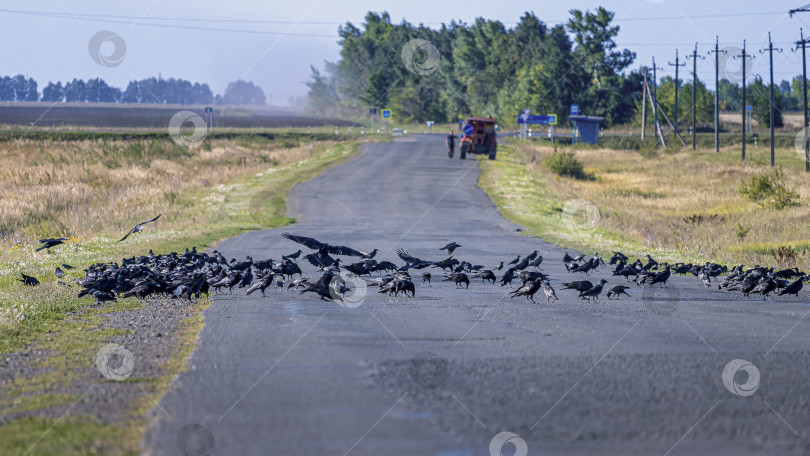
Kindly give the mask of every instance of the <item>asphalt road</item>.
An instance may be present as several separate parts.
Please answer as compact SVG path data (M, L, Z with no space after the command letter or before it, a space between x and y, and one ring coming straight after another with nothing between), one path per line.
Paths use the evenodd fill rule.
M560 300L549 304L540 293L537 304L507 297L507 288L474 282L467 290L442 282L417 287L416 298L391 299L370 289L359 308L343 307L310 294L273 290L267 296L219 295L204 313L205 326L187 372L179 376L154 410L144 446L153 454L276 455L410 455L464 456L489 455L494 435L507 431L519 435L503 446L503 454L646 454L675 455L714 454L804 454L810 439L810 322L806 290L799 300L747 301L703 287L692 277L673 277L669 289L630 290L631 298L591 304L560 288L559 283L586 277L565 272L561 260L563 249L522 234L502 216L476 183L479 173L477 161L448 160L440 137L418 137L367 146L355 159L297 187L290 194L290 211L300 222L282 230L252 232L224 242L220 249L228 257L279 258L300 248L279 234L288 231L363 250L380 249L379 258L400 262L394 251L401 247L424 259L444 259L437 249L452 239L463 245L454 257L489 266L538 249L545 258L542 269L550 274ZM733 378L743 396L733 393L723 384L724 367L735 358L749 361L761 375L738 373ZM604 266L593 278L621 284Z

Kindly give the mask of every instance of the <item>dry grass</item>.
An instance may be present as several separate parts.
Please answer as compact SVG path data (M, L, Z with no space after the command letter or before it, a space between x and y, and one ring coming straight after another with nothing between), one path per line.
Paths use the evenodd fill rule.
M180 196L194 190L212 188L272 166L301 161L312 157L315 145L311 143L302 147L284 148L280 144L229 140L215 141L210 148L190 151L167 140L115 141L81 141L74 143L20 140L15 142L0 144L0 152L4 165L0 170L0 248L44 236L71 236L84 240L100 235L116 236L127 231L136 223L161 213L175 228L182 228L185 223L205 223L212 214L200 213L185 221L179 219L195 201L187 201Z
M712 151L684 149L675 153L645 158L635 152L592 148L576 148L576 157L584 163L586 172L595 174L596 180L585 181L555 176L541 166L543 158L555 152L549 147L516 144L502 148L506 153L499 156L499 162L483 163L485 173L481 183L489 193L504 201L525 200L522 204L500 203L503 211L534 228L537 233L576 247L629 250L638 253L652 252L669 259L710 260L733 262L808 266L807 248L810 242L810 181L798 156L793 150L777 150L777 163L782 165L784 184L799 194L799 206L779 210L763 208L739 193L740 182L771 170L764 164L766 151L762 148L748 151L753 160L745 164L739 163L739 149L727 148L716 154ZM561 208L565 202L576 199L591 202L598 211L598 227L593 230L578 230L576 239L568 236L561 220ZM737 225L749 230L742 239L738 234ZM795 255L784 255L783 246L788 246ZM510 180L522 180L520 185L503 183Z

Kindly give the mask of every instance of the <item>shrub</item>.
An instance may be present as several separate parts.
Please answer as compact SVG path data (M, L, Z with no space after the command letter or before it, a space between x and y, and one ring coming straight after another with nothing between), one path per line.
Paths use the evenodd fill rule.
M780 210L790 206L797 206L799 195L786 187L782 181L782 176L781 171L777 168L771 173L755 176L747 181L742 182L739 188L739 193L758 203L762 207L771 207Z
M563 176L572 177L576 179L585 180L593 179L592 175L585 172L582 163L577 160L573 152L568 153L563 152L561 153L555 153L547 157L543 161L543 166L559 176Z
M738 223L735 229L735 234L740 241L741 241L746 237L750 230L750 228L743 227L740 223Z

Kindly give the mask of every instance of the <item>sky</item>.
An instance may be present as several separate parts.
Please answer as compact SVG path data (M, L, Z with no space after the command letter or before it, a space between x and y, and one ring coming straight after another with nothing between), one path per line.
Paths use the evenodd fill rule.
M714 56L709 54L718 35L721 47L740 46L745 38L748 51L755 53L751 71L768 81L768 55L758 53L768 47L768 32L772 34L775 48L783 51L774 53L774 77L777 82L801 74L801 53L793 51L802 26L810 34L810 11L789 17L786 11L806 5L810 0L787 1L717 0L620 0L599 2L576 0L557 1L470 0L458 1L318 0L276 1L144 0L120 2L105 0L6 0L0 4L0 39L5 45L0 48L0 75L24 74L38 80L41 89L49 82L100 77L112 85L124 88L130 80L156 76L181 78L209 84L214 93L222 93L229 82L239 79L251 81L262 87L272 105L286 106L290 97L306 95L310 66L322 67L324 61L339 61L338 26L347 22L360 26L367 11L388 11L394 23L406 21L435 27L453 20L472 23L477 16L500 21L511 28L525 11L532 11L549 26L567 21L570 9L592 10L601 5L616 13L616 23L621 29L616 43L638 53L633 68L656 61L659 76L674 75L675 50L680 50L681 60L698 45L698 75L710 88L714 86ZM120 41L127 47L120 60L96 62L88 49L100 42L100 55L111 55ZM720 65L733 74L740 60L730 59ZM681 71L680 78L691 78L691 61ZM120 40L102 39L115 34Z

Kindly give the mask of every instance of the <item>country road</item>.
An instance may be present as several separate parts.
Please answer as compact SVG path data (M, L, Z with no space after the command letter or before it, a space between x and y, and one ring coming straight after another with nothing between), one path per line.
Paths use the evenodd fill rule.
M150 454L468 456L489 455L492 438L503 431L517 434L518 454L694 455L699 454L803 454L810 441L810 324L807 288L798 299L742 300L739 296L706 289L693 277L673 277L669 289L630 289L631 299L586 303L558 284L587 277L566 272L561 261L565 250L519 232L517 226L504 219L476 183L480 172L476 160L448 160L440 135L366 145L356 158L292 189L288 211L299 222L283 229L252 232L223 242L219 249L228 258L278 258L301 247L279 236L286 231L364 250L380 249L377 258L402 263L394 251L400 247L423 259L438 260L447 256L437 249L452 240L462 244L453 257L491 267L537 249L545 258L541 269L550 275L560 300L548 304L541 291L535 304L507 297L508 288L474 281L467 290L437 281L441 271L434 270L433 286L422 286L415 272L416 298L392 299L371 289L359 308L345 307L292 291L268 290L268 297L238 293L214 296L187 372L179 376L152 412L144 447ZM751 361L761 378L738 372L728 390L723 381L724 367L735 358ZM588 280L608 279L608 285L625 283L604 266ZM516 448L509 442L501 454L512 455ZM314 275L314 268L302 263L305 274Z

